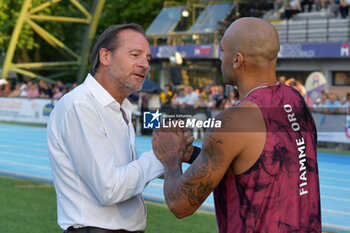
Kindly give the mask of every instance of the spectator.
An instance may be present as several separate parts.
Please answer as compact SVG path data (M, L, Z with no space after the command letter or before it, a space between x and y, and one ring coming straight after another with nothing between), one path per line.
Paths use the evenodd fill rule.
M311 12L313 3L313 0L302 0L301 3L301 11L304 12L305 12L305 5L308 5L308 7L307 11L310 12Z
M27 92L27 86L26 82L24 82L21 84L20 91L20 97L27 97L28 93Z
M285 84L286 82L286 77L282 75L283 76L279 76L278 81L281 83Z
M235 106L239 101L239 94L237 89L233 89L235 90L231 92L230 95L230 101L232 106Z
M160 93L160 99L162 103L163 104L170 105L171 103L171 99L173 95L172 91L171 90L170 85L165 85L164 90L164 91Z
M155 91L151 93L148 93L146 98L148 99L148 109L152 111L156 110L161 108L161 103L160 96L159 92Z
M278 16L282 18L282 17L284 14L285 7L284 7L286 0L276 0L274 3L274 10L277 14Z
M325 11L326 7L325 9L325 0L315 0L314 2L316 7L316 11L323 11L321 12Z
M61 93L64 93L66 89L65 85L61 82L63 81L58 80L56 83L56 87L58 87Z
M39 89L39 94L41 98L49 98L45 96L45 90L47 87L47 86L44 80L40 80L38 83Z
M340 0L340 11L342 18L347 18L350 14L349 10L350 4L350 0Z
M284 14L282 15L282 19L287 19L287 20L291 19L294 15L300 12L300 4L299 0L289 0L285 6L284 4Z
M43 98L52 98L53 95L52 90L52 86L46 83L45 81L41 80L39 82L39 89L40 97Z
M330 11L333 17L335 17L335 18L339 16L340 14L340 0L330 0Z
M193 106L199 99L199 97L197 93L193 90L192 86L189 86L185 87L185 101L186 105Z
M226 109L233 107L232 106L232 105L230 100L231 99L226 96L224 96L223 104L223 108Z
M177 105L177 101L176 100L178 96L178 93L176 92L174 92L172 97L171 100L171 105L172 107L176 107Z
M348 113L349 109L349 105L350 107L349 103L350 93L347 93L345 98L345 96L341 96L343 97L339 99L341 100L339 100L341 105L340 104L339 113Z
M194 108L206 108L207 106L207 100L205 99L205 95L206 94L202 93L199 95L199 98L197 102L195 103Z
M181 89L178 94L178 95L175 96L174 94L173 99L175 98L174 102L173 103L173 104L178 106L185 107L186 103L186 101L185 94L183 89Z
M220 85L216 87L217 93L213 94L213 98L215 102L214 103L213 109L211 117L215 117L218 114L223 110L224 110L225 103L224 98L224 91L223 86Z
M17 83L14 90L10 93L8 97L19 97L20 95L21 89L20 91L21 85L21 83Z
M319 105L321 104L321 98L317 98L311 107L311 105L309 105L310 110L313 112L321 112L320 109Z
M0 96L7 97L11 92L11 83L6 80L5 81L3 85L0 85Z
M76 83L72 83L74 84L68 85L66 87L65 93L67 93L71 91L76 87L77 87L78 84Z
M312 111L317 112L321 112L325 113L327 109L327 105L328 97L326 93L323 93L321 96L321 98L316 99L315 103L312 108Z
M27 97L30 98L36 98L40 97L38 84L36 83L29 82L27 88Z
M295 87L301 95L301 96L305 97L306 94L306 90L301 80L299 79L296 80L296 85Z
M52 84L48 83L46 83L46 87L44 91L45 98L53 98L53 89Z
M136 91L135 93L132 93L127 97L129 101L133 104L137 104L139 100L139 95ZM67 89L68 91L68 88Z
M349 113L350 111L350 93L347 93L346 95L346 99L347 113Z
M0 86L1 86L5 85L8 81L5 79L0 79Z
M339 113L340 111L341 104L340 101L337 100L337 96L333 93L329 93L329 98L327 102L327 107L325 112L328 113Z
M287 80L286 79L285 85L290 86L294 88L296 88L296 84L297 86L295 78L292 77L290 78Z
M55 99L60 99L63 95L63 94L60 89L59 87L55 86L52 91L53 95L52 98Z
M211 94L208 95L207 106L209 108L213 108L215 103L215 100L213 99L213 95Z

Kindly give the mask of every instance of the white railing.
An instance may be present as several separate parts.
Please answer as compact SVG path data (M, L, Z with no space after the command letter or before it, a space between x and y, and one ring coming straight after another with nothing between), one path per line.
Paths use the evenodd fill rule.
M345 42L350 41L350 19L338 19L330 18L320 19L316 19L306 18L308 19L290 20L285 20L278 23L273 23L279 34L280 43L306 43L329 42Z

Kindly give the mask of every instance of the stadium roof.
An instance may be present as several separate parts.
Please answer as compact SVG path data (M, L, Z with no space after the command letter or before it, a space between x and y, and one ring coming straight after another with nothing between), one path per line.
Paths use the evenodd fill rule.
M212 33L216 31L218 26L218 24L221 20L225 19L232 10L234 6L234 4L230 4L226 3L224 4L218 4L208 5L205 9L200 15L194 24L190 29L188 32L191 33Z
M153 35L167 35L174 29L181 18L182 6L176 6L172 7L167 7L163 8L146 31L146 36Z

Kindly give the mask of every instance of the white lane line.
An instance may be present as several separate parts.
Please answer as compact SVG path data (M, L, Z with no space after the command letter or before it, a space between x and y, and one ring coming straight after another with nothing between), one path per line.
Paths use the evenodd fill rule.
M330 224L324 222L323 224L322 222L322 228L328 230L339 232L350 232L350 227L338 225Z
M9 155L18 157L23 158L30 158L42 160L47 161L49 161L48 155L47 157L39 156L32 155L22 154L10 152L2 151L0 151L0 156L3 155Z
M322 176L318 177L321 179L319 180L331 180L335 181L348 182L350 183L350 179L337 178L333 177Z
M50 166L46 166L36 165L26 163L18 162L4 160L0 159L0 162L6 164L17 165L26 167L30 167L38 169L51 170Z
M39 149L28 147L23 150L30 151L40 152L44 152L48 153L48 149ZM0 148L8 148L17 149L20 147L18 146L10 145L0 144Z
M324 185L320 185L321 188L333 189L337 190L350 191L350 188L340 187L336 186Z
M335 210L325 209L321 209L321 212L323 212L335 214L346 215L350 216L350 213L348 212Z
M150 186L161 187L163 187L163 184L161 184L149 183Z
M319 171L321 175L323 172L327 172L341 174L346 174L350 175L350 171L333 170L331 169L321 169L320 167Z
M3 143L10 143L14 145L17 145L18 144L22 146L22 144L25 144L31 146L35 145L38 146L43 147L43 146L47 147L47 144L45 139L45 143L32 142L30 138L25 138L28 140L13 140L9 139L11 140L6 139L6 141L1 140L1 136L0 138L0 141Z
M10 176L13 177L24 178L28 178L35 181L50 183L52 184L53 183L53 179L51 178L45 177L34 175L29 175L24 173L8 171L6 170L0 170L0 175Z
M23 139L31 138L32 139L39 140L46 139L46 134L42 135L38 135L37 133L32 132L28 134L24 134L23 132L17 132L13 134L0 134L0 137L7 137Z
M327 199L339 201L346 202L350 202L350 199L346 198L342 198L336 197L331 196L321 195L321 199Z

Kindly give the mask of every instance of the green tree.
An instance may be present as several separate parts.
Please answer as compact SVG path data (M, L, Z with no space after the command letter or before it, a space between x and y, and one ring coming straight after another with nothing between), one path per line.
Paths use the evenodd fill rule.
M104 9L103 13L100 20L97 34L101 33L107 27L115 24L130 23L137 23L144 27L146 30L162 8L165 0L107 0Z
M46 42L37 35L27 23L24 23L17 43L16 52L16 62L20 62L39 61L43 57L50 60L57 60L55 57L59 56L56 51L52 47L48 46ZM0 3L0 52L5 53L8 46L22 6L25 0L2 0ZM66 44L75 51L79 50L81 45L81 40L76 40L80 38L84 29L84 25L77 25L77 24L38 20L32 20L38 24L57 38ZM55 4L38 12L39 15L50 15L76 17L81 17L84 15L69 1L62 1L62 2ZM32 8L48 1L46 0L32 0ZM91 0L82 2L88 9L91 7Z
M106 0L106 2L98 26L96 37L100 34L108 27L115 24L128 23L134 22L140 24L146 30L162 8L165 0ZM26 62L71 60L71 58L65 54L59 53L37 34L33 31L29 25L24 23L17 45L14 59L16 63ZM65 23L61 22L33 20L42 27L64 43L76 53L80 54L83 38L85 34L86 25L73 23ZM0 0L0 53L3 57L7 49L22 6L25 0ZM68 0L62 0L62 1L44 9L37 13L41 15L69 16L70 17L83 17L83 14ZM89 11L91 11L93 0L80 0L79 2ZM48 1L46 0L32 0L32 8ZM52 69L48 71L40 71L40 75L48 75L56 70ZM71 77L72 81L75 81L76 73L72 72ZM184 0L179 1L186 2Z

